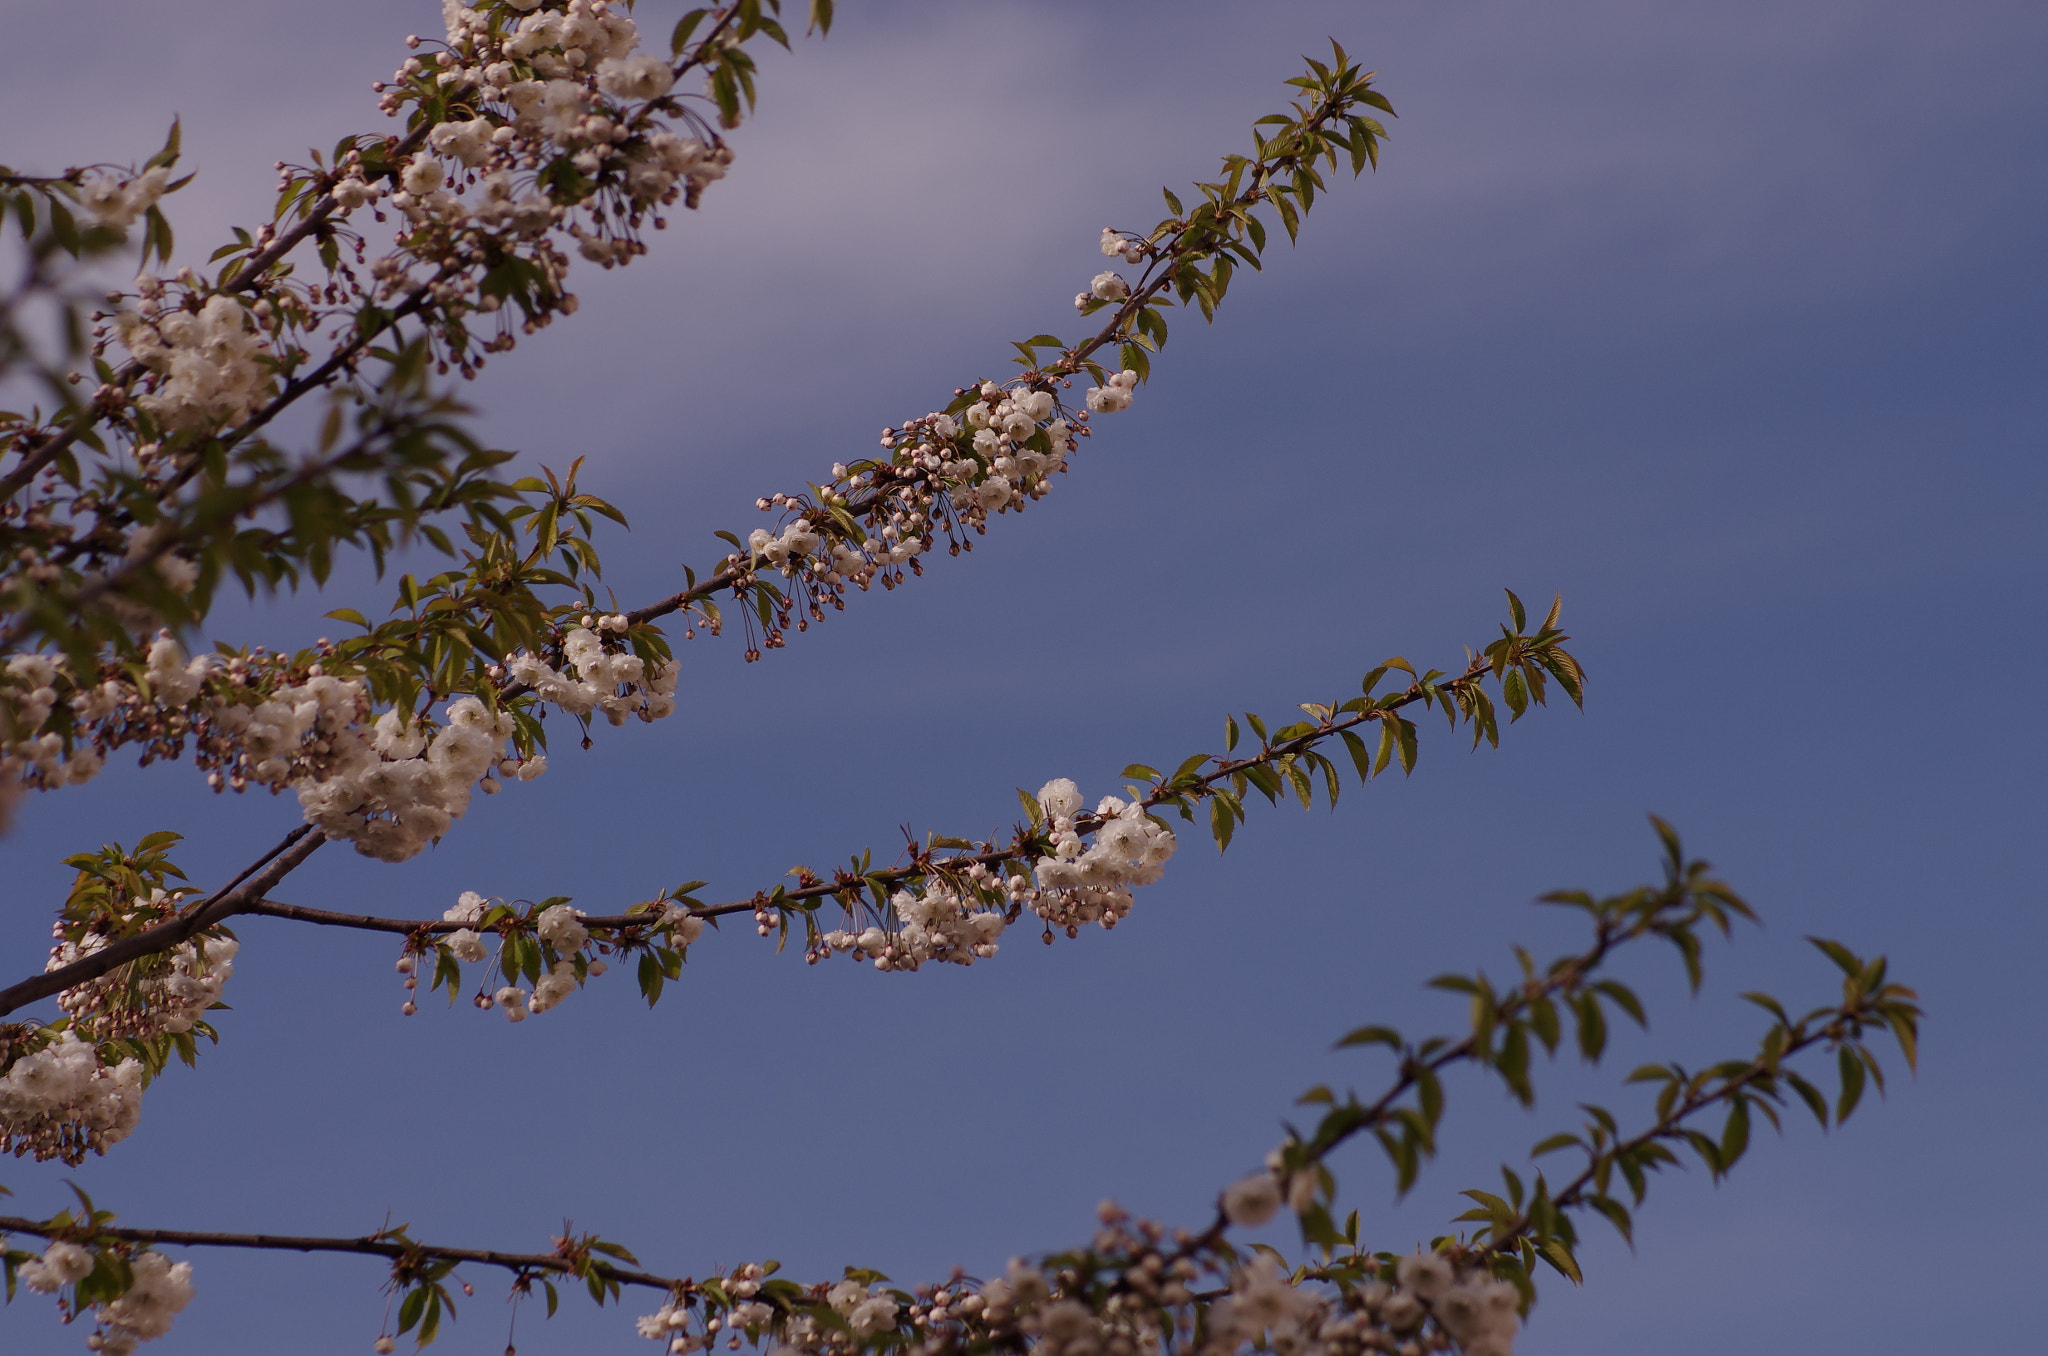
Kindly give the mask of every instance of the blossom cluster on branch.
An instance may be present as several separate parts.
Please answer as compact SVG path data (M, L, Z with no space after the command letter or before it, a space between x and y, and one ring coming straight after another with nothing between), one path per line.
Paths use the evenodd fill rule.
M102 1064L95 1047L67 1029L30 1052L16 1056L0 1079L0 1151L77 1163L88 1151L99 1153L126 1138L139 1123L144 1069L139 1059L127 1058L109 1067Z
M230 576L252 591L327 575L336 548L366 548L378 557L418 539L455 555L436 517L460 513L470 533L508 533L523 514L498 506L527 492L489 473L509 455L479 450L445 420L455 407L425 386L431 372L475 367L577 303L563 287L570 248L609 267L645 252L641 235L670 203L691 206L732 160L723 138L754 98L749 40L789 41L761 0L684 15L664 57L642 51L628 4L489 0L444 5L447 35L378 86L384 111L408 118L404 135L344 137L330 160L282 170L276 221L216 252L212 277L188 268L167 279L146 272L94 320L97 391L46 426L24 416L0 415L0 522L0 647L45 665L61 656L22 651L40 636L69 662L48 689L61 706L145 663L156 628L203 622L216 588ZM170 230L157 205L179 151L176 127L164 150L140 173L95 167L41 180L0 171L0 185L36 259L106 253L140 213L149 219L148 249L168 259ZM105 751L99 732L26 702L0 692L0 795L12 796L17 780L45 788L90 776ZM334 399L319 452L297 459L268 443L265 428L292 404L317 393ZM528 560L507 602L531 614L531 586L564 582ZM397 210L394 236L380 254L351 218ZM340 478L365 471L380 478L382 493L358 497ZM134 723L177 724L180 712L151 702ZM453 698L485 681L481 665L443 692ZM445 622L496 629L489 607ZM27 353L0 342L0 376ZM677 84L694 70L706 80L702 95ZM353 408L360 437L339 439ZM830 25L830 5L818 4L813 27ZM301 653L291 663L303 672L321 657Z

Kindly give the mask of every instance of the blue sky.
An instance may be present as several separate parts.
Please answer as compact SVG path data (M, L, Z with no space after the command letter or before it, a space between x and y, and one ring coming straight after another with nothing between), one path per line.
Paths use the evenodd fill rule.
M1337 187L1206 328L1184 319L1132 412L1107 420L1053 496L903 591L868 597L754 667L734 638L690 645L676 718L559 750L547 778L481 804L435 852L397 868L322 852L280 897L427 917L463 891L617 904L693 876L730 898L914 829L986 835L1015 818L1012 789L1067 775L1098 796L1122 767L1219 747L1222 713L1332 698L1388 653L1448 668L1494 633L1503 587L1564 604L1589 676L1586 710L1541 710L1481 753L1429 728L1416 775L1349 792L1337 812L1257 811L1226 857L1193 838L1118 931L1040 948L1020 928L990 964L899 977L775 956L739 927L709 939L652 1014L618 974L520 1028L463 1008L402 1019L388 944L250 919L218 1051L152 1088L138 1136L75 1172L17 1164L4 1175L28 1212L54 1211L69 1175L134 1224L359 1234L392 1217L439 1241L527 1247L571 1217L674 1273L774 1255L805 1278L860 1262L911 1282L1082 1239L1100 1197L1184 1223L1263 1154L1302 1088L1384 1075L1328 1042L1361 1021L1450 1030L1460 1010L1423 981L1577 940L1530 898L1563 885L1618 891L1655 870L1646 812L1666 816L1763 912L1688 1001L1668 956L1632 971L1663 999L1600 1073L1558 1065L1533 1115L1481 1082L1454 1086L1445 1155L1405 1203L1363 1151L1336 1166L1372 1237L1405 1248L1592 1097L1640 1110L1617 1079L1642 1058L1716 1059L1751 1041L1742 988L1817 1004L1834 988L1806 933L1885 953L1928 1007L1922 1069L1831 1136L1790 1121L1717 1190L1696 1170L1658 1183L1630 1250L1591 1228L1586 1289L1549 1288L1517 1350L1532 1354L2015 1350L2036 1324L2019 1236L2048 1210L2039 1134L2048 1101L2034 1040L2046 723L2029 688L2043 661L2048 182L2039 171L2048 12L2022 3L846 4L832 39L769 60L733 174L625 273L582 278L583 309L470 388L480 434L552 466L576 457L634 520L606 549L622 601L655 597L757 522L752 499L870 450L875 431L1004 366L1008 339L1076 330L1066 299L1100 266L1098 231L1156 221L1159 188L1206 175L1328 34L1362 57L1401 113L1378 175ZM267 214L271 162L378 124L368 90L439 17L434 5L29 3L0 59L0 160L54 164L147 154L177 111L198 181L174 202L188 254ZM37 970L66 852L167 827L186 833L194 878L211 881L292 825L288 801L212 799L189 768L153 767L32 803L6 842L0 956ZM360 1353L383 1308L372 1264L201 1253L198 1299L154 1352ZM521 1321L521 1353L642 1350L626 1316L570 1303L552 1324ZM326 606L384 602L381 584L221 615L238 633L301 642ZM503 1350L496 1276L480 1272L446 1351ZM35 1301L0 1314L10 1351L77 1349Z

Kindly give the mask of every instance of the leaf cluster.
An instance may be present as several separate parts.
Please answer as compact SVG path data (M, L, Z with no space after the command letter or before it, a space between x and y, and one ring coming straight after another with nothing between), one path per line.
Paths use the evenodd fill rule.
M1491 678L1510 712L1510 723L1521 718L1531 703L1546 704L1546 683L1554 678L1576 704L1583 705L1583 672L1564 645L1571 637L1558 628L1561 596L1533 633L1519 599L1511 591L1512 624L1454 677L1436 669L1421 672L1399 655L1376 666L1362 678L1360 696L1330 703L1301 703L1308 720L1272 725L1255 713L1226 717L1224 754L1192 754L1169 773L1138 763L1125 768L1124 776L1145 779L1147 785L1129 788L1152 806L1175 809L1191 823L1200 802L1208 801L1211 833L1221 852L1244 820L1247 792L1256 792L1275 805L1289 793L1305 808L1313 808L1319 783L1329 806L1334 809L1344 784L1337 764L1322 747L1340 741L1361 786L1397 764L1405 776L1414 770L1420 745L1417 724L1404 713L1409 707L1437 708L1452 729L1468 725L1475 749L1482 740L1497 748L1499 733L1495 703L1485 684ZM1412 679L1407 688L1377 696L1378 686L1395 670ZM1257 751L1233 758L1246 726L1257 740ZM1369 745L1360 730L1377 725L1376 744Z

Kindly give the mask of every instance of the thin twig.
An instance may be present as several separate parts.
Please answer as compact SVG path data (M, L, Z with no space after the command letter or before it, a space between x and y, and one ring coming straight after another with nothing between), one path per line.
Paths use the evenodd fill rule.
M527 1254L427 1245L376 1235L357 1237L283 1236L248 1233L132 1228L116 1226L53 1228L47 1223L21 1217L0 1216L0 1233L11 1232L47 1238L84 1239L110 1238L137 1244L363 1254L397 1259L412 1257L489 1265L517 1272L573 1273L577 1263L559 1254ZM592 1272L620 1283L671 1291L688 1291L696 1288L689 1278L671 1278L621 1268L593 1257L586 1263Z

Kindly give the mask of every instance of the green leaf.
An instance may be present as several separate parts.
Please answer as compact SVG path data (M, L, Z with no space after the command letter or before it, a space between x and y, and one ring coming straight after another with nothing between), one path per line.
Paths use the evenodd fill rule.
M53 198L47 201L47 208L51 221L52 233L60 246L75 257L80 251L80 237L74 218L64 204Z
M1526 684L1520 669L1510 669L1502 680L1502 695L1511 712L1511 723L1521 718L1528 706L1528 693Z
M181 139L181 125L179 119L174 118L163 147L147 161L145 168L167 167L175 163L180 153Z
M1307 755L1321 770L1324 776L1326 790L1332 810L1336 807L1341 791L1341 784L1335 764L1330 760L1317 754L1312 753Z
M400 1306L398 1317L398 1332L402 1334L411 1330L419 1321L427 1301L427 1290L423 1288L415 1288L407 1293Z
M1288 234L1291 242L1297 240L1299 227L1299 215L1297 209L1282 190L1274 189L1270 200L1277 211Z
M1219 847L1219 852L1226 851L1234 832L1235 818L1223 796L1219 794L1211 799L1211 818L1212 834Z
M1822 1128L1826 1129L1829 1124L1829 1112L1826 1098L1811 1082L1794 1072L1787 1070L1782 1074L1785 1080L1814 1115Z
M1600 1061L1607 1039L1607 1028L1603 1012L1596 998L1588 993L1571 1000L1577 1020L1577 1038L1583 1058L1590 1063Z
M1747 1100L1739 1097L1734 1103L1724 1124L1720 1148L1723 1170L1730 1168L1737 1162L1746 1149L1749 1137L1750 1123Z
M1593 985L1593 990L1608 998L1627 1013L1639 1028L1647 1029L1646 1013L1634 992L1619 981L1603 980Z
M1369 780L1373 772L1371 756L1363 740L1350 729L1340 730L1340 735L1352 759L1356 771L1362 783Z
M1307 1243L1333 1250L1344 1247L1347 1241L1344 1235L1337 1231L1325 1207L1320 1204L1314 1204L1298 1218L1303 1239Z
M1412 774L1417 754L1417 742L1416 725L1404 718L1395 717L1398 729L1399 758L1405 775Z
M1576 1284L1583 1284L1583 1277L1579 1267L1569 1248L1561 1239L1553 1237L1543 1241L1539 1250L1542 1257Z
M1853 977L1859 976L1863 969L1863 962L1847 948L1839 943L1828 939L1809 936L1806 940L1822 951L1847 975ZM1663 827L1661 821L1657 821L1662 832Z
M1632 1221L1629 1210L1618 1201L1602 1193L1587 1197L1588 1204L1608 1219L1633 1250Z
M1506 1028L1506 1033L1496 1065L1513 1094L1526 1106L1534 1101L1533 1087L1528 1077L1530 1052L1526 1026L1517 1022L1509 1022Z
M1838 1124L1847 1120L1860 1100L1865 1086L1865 1067L1853 1047L1844 1045L1838 1052L1838 1063L1841 1085L1836 1111L1836 1120Z
M1398 1031L1385 1026L1369 1025L1356 1028L1335 1043L1333 1049L1339 1049L1371 1044L1381 1044L1397 1051L1403 1047L1403 1041Z

